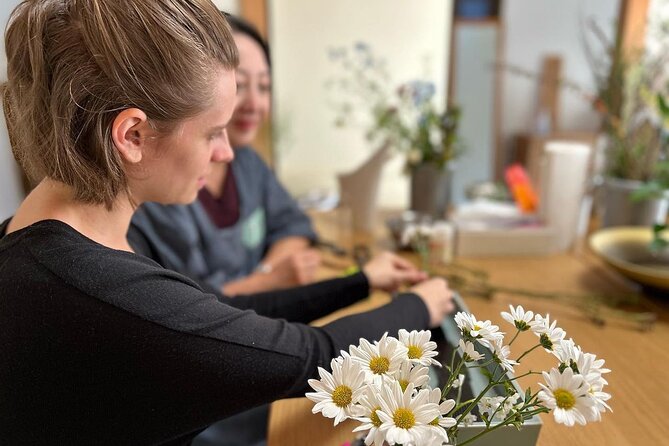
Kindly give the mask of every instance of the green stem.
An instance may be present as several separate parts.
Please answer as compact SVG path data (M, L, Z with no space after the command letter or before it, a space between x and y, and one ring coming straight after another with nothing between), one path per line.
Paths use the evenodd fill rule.
M516 361L516 362L520 363L521 359L535 349L542 346L540 342L539 344L536 345L522 354Z
M518 328L516 333L512 339L509 343L508 345L511 346L518 336L520 334L521 330L519 329Z

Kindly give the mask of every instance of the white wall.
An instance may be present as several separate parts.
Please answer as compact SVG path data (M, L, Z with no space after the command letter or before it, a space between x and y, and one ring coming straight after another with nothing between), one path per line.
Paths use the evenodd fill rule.
M397 84L417 78L426 78L426 57L429 61L429 75L437 86L437 99L444 102L446 87L452 4L450 0L422 0L420 4L404 0L282 0L269 3L270 19L270 38L273 54L274 117L283 136L275 148L278 175L293 195L303 193L313 188L337 190L336 174L352 170L370 156L374 149L364 140L362 128L340 129L334 127L334 112L327 104L328 93L324 85L327 78L332 76L334 65L328 58L327 48L347 46L351 47L354 42L363 41L369 44L376 55L387 58L389 70ZM397 155L385 168L380 189L379 203L384 206L404 207L408 202L408 179L402 172L403 158Z
M10 148L4 115L0 112L0 222L13 213L22 199L23 193L18 169ZM3 0L0 4L0 21L3 25L3 29L7 22L10 13L20 0ZM4 39L2 37L0 45L0 82L6 81L6 57L4 45Z
M564 76L594 92L593 78L583 49L582 36L587 18L594 18L611 39L619 10L619 0L509 0L504 2L503 17L505 29L505 61L539 73L543 56L549 54L559 54L562 58L562 71ZM537 81L506 73L503 78L502 105L502 132L505 142L518 133L527 132L533 128L538 90ZM597 130L599 121L597 115L586 101L573 92L563 90L560 95L560 119L559 126L561 130Z
M238 0L213 0L213 3L221 10L234 15L239 15L239 9L240 9Z

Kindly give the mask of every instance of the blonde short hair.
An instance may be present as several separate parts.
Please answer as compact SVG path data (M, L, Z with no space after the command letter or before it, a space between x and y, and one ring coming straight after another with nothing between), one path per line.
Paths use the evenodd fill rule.
M127 180L119 155L112 142L111 125L120 110L135 107L145 112L151 124L162 134L167 134L180 121L198 114L210 105L216 76L221 69L232 70L238 65L238 54L230 29L224 17L209 0L24 0L11 14L5 35L9 79L5 85L4 100L14 153L31 178L40 179L46 176L71 186L80 201L111 206L120 192L128 192Z

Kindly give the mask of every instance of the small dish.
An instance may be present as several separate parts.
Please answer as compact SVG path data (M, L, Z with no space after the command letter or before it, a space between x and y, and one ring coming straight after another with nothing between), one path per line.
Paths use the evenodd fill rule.
M652 253L649 248L650 243L653 237L652 229L648 227L613 227L597 231L589 237L589 244L592 250L608 264L628 278L643 285L669 291L669 252L666 250L660 253Z

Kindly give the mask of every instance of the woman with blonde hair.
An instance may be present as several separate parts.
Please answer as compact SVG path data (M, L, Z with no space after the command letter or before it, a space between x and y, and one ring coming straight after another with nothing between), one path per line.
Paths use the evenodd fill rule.
M209 0L25 0L13 11L4 36L9 68L3 98L16 156L39 184L0 229L0 434L3 444L185 444L212 422L275 399L301 395L319 367L360 338L377 339L386 331L434 327L453 306L444 280L434 279L422 282L384 307L318 328L265 317L227 305L189 279L132 252L125 237L134 209L143 202L189 203L204 185L211 162L229 162L233 156L225 131L234 107L237 52L227 22Z

